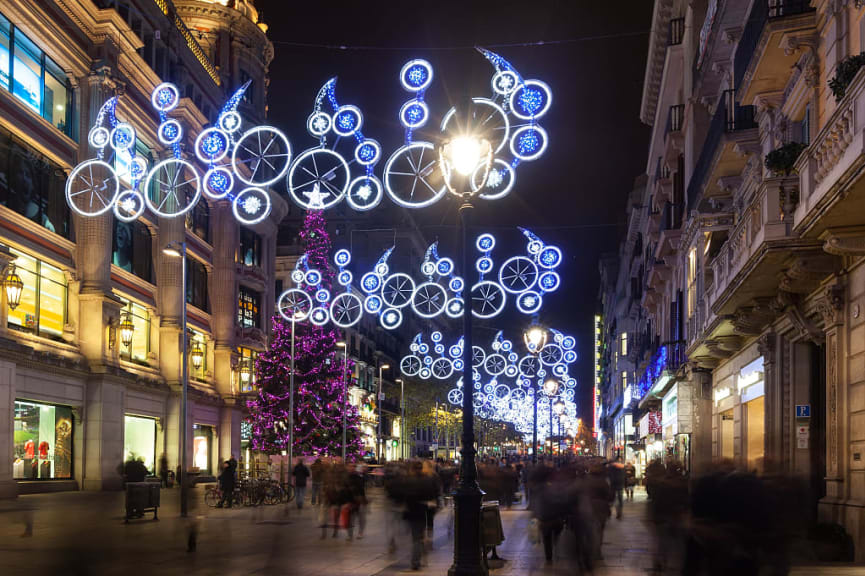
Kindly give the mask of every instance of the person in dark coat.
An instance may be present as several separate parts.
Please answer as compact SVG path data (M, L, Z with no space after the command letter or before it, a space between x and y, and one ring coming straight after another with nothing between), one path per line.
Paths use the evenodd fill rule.
M303 459L299 458L294 468L292 474L294 478L295 497L297 509L302 509L304 502L307 485L307 480L310 475L310 470L304 463Z
M622 519L623 497L623 492L625 487L626 477L624 465L618 455L610 465L608 472L609 476L610 486L614 493L615 497L616 519Z
M233 504L233 498L236 485L236 479L237 461L232 457L223 464L223 468L218 480L222 494L220 501L217 506L221 508L227 503L227 507L231 508Z

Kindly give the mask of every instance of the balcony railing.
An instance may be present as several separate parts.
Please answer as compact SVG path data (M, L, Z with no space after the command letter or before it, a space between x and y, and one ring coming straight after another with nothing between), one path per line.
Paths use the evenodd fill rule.
M810 5L812 0L768 0L768 18L780 18L785 16L789 16L801 14L816 10Z
M683 42L685 26L685 21L684 17L671 19L669 23L669 27L668 46L673 46L681 44Z
M667 381L688 360L685 353L686 345L684 341L674 341L660 345L652 356L646 368L638 381L638 395L641 400L658 384L662 377L666 377Z
M681 227L683 210L681 204L675 204L671 202L667 202L664 206L660 224L660 231L677 230Z
M682 128L684 117L684 107L683 103L682 104L670 106L668 113L665 135L671 132L679 132Z
M663 160L663 156L658 156L656 168L655 173L655 180L657 181L662 179L666 179L670 177L670 172L669 168Z
M734 60L734 85L738 87L741 83L755 50L767 20L768 14L768 0L756 0L753 5L735 53Z

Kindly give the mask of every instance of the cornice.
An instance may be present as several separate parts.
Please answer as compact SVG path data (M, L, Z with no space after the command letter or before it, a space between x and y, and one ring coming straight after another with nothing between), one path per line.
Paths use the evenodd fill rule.
M640 116L642 122L650 126L654 124L655 116L660 89L660 85L664 70L669 30L669 23L671 15L673 0L656 0L654 8L649 41L648 57L644 79Z

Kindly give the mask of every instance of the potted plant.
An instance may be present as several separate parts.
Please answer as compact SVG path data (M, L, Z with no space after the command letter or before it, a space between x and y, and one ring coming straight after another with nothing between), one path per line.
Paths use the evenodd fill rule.
M786 177L795 171L795 162L808 145L798 142L789 142L772 151L767 154L764 161L767 169L777 177L782 176ZM781 183L779 192L780 210L781 218L786 220L791 215L798 201L798 188L787 192Z
M836 66L835 71L835 75L828 81L828 85L835 98L836 102L840 101L846 95L846 90L856 75L858 71L865 63L865 52L860 54L847 57L840 61Z

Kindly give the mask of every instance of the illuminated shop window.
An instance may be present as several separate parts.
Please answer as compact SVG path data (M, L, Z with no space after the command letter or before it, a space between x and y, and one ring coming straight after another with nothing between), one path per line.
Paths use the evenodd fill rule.
M16 399L14 403L13 450L12 460L13 478L17 480L47 480L72 478L73 448L73 421L72 408L65 406L57 406Z
M260 294L240 285L238 293L238 324L244 328L253 327L260 328Z
M240 392L251 392L256 390L257 380L257 375L256 364L259 352L246 348L240 347L237 351L240 356L240 360L238 365L240 388Z
M23 282L23 287L20 304L13 310L8 310L8 326L14 329L57 339L61 339L66 318L68 287L62 270L32 257L12 249L12 253L17 256L15 263L17 272Z

